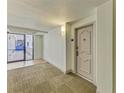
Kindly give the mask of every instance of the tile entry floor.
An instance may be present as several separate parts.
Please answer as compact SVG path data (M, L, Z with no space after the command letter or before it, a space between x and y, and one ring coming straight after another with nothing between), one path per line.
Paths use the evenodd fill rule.
M52 65L46 62L42 63L40 63L29 66L24 67L20 68L17 68L12 70L8 70L8 79L7 77L8 83L8 93L96 93L96 86L95 86L91 83L84 79L79 77L80 76L75 75L72 73L68 74L64 74L58 69Z

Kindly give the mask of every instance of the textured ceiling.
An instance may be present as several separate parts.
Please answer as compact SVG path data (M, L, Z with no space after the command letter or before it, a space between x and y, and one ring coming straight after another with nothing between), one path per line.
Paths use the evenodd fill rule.
M47 30L58 25L60 25L66 22L74 21L81 18L91 14L96 7L106 1L108 0L8 0L8 25L14 25L27 27L36 28L44 30Z

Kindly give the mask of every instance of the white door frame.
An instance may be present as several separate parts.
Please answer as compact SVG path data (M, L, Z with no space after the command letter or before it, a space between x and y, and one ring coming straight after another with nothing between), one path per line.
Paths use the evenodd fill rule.
M96 22L91 22L86 24L85 24L79 27L75 28L75 49L74 47L75 51L74 49L75 53L75 66L74 64L75 68L74 66L75 70L75 73L79 76L91 82L95 85L96 85L96 73L97 75L96 70L97 72L96 63ZM93 45L93 48L92 46L93 52L93 61L92 59L93 63L93 80L90 80L83 76L77 73L77 60L76 49L77 39L76 41L77 37L77 34L76 36L77 31L76 33L77 29L82 28L88 26L89 25L93 25L93 43L92 41Z

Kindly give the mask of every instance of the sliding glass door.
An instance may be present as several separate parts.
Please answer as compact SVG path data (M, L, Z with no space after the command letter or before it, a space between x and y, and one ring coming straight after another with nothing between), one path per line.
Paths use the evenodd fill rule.
M32 60L33 58L33 36L31 35L15 34L8 33L8 50L7 48L8 52L8 62L23 61L28 60Z
M24 58L24 35L18 34L19 35L15 34L8 34L8 62L16 61L20 61L24 60L25 56Z
M32 35L25 35L25 48L26 52L25 50L26 55L25 56L25 60L32 60L33 58L33 39Z

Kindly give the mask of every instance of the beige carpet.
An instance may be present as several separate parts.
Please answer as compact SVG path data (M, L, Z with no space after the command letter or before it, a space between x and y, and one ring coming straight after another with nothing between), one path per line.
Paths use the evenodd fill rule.
M71 73L66 75L64 74L59 70L53 66L47 63L43 63L39 64L27 67L15 69L13 70L9 70L8 73L8 93L96 93L96 87L92 84L85 80Z

